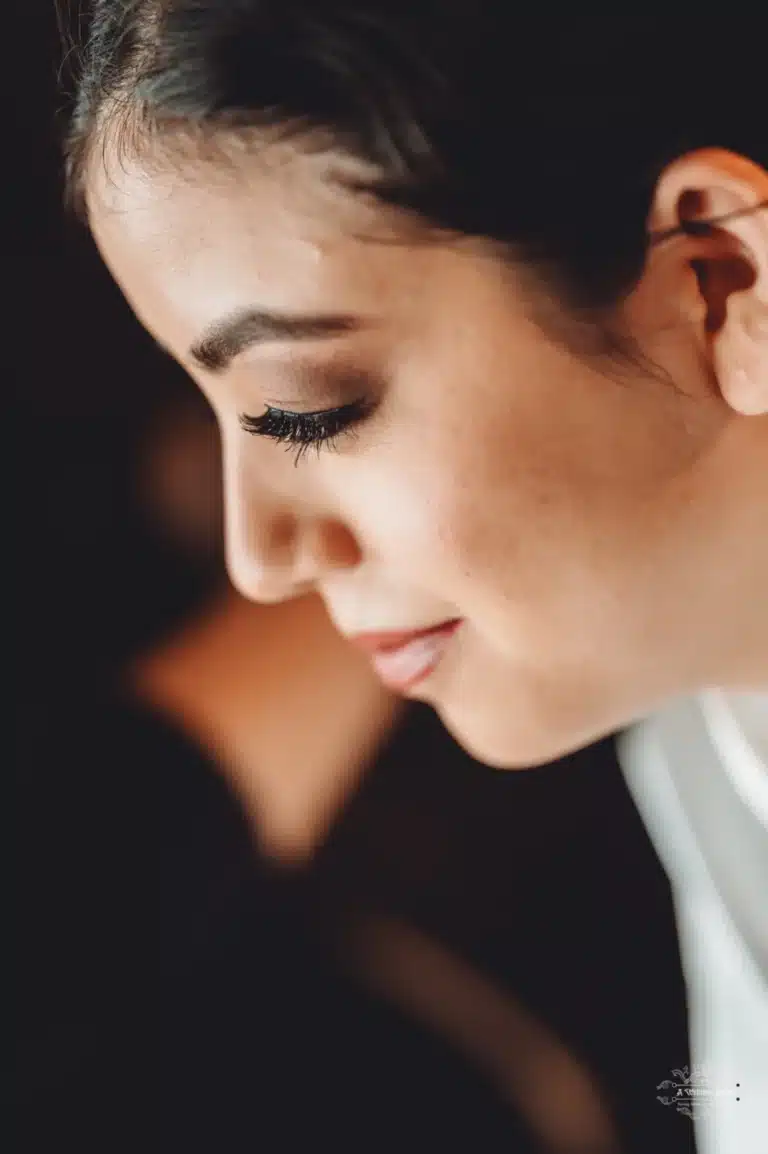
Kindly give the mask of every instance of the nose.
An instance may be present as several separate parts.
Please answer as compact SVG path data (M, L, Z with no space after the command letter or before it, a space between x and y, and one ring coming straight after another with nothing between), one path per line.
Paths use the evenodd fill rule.
M258 602L272 604L293 598L317 588L332 572L358 566L362 558L357 539L338 517L324 514L303 502L292 502L284 494L272 492L261 478L257 480L250 476L247 462L243 468L225 452L224 488L227 566L232 583L245 597Z

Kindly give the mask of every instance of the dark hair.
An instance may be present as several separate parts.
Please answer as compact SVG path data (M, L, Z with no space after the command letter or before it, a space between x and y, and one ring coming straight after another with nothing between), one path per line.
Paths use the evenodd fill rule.
M549 275L583 307L610 305L630 289L642 270L647 242L646 219L656 179L670 159L694 148L727 147L764 162L768 159L768 135L759 112L765 69L766 20L756 7L739 22L730 10L723 28L697 27L667 11L657 20L646 5L550 6L543 0L524 10L510 0L96 0L67 146L69 184L78 196L94 142L121 125L121 147L150 150L152 139L172 142L186 125L214 131L221 126L251 125L308 144L315 136L373 166L377 175L366 187L383 201L450 232L483 236Z

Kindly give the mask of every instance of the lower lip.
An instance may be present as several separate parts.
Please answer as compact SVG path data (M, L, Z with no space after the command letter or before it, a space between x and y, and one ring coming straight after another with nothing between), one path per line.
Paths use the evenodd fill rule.
M388 688L400 693L404 693L429 676L435 669L442 658L451 639L462 622L455 621L426 634L421 634L405 644L390 650L382 650L372 655L372 665L379 678Z

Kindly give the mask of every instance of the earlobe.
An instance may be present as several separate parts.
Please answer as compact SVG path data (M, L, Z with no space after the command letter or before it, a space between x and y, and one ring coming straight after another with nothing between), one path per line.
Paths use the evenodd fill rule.
M729 370L725 370L722 374L721 390L733 409L745 416L765 415L768 411L768 399L766 387L755 373L740 367Z
M751 415L768 414L768 172L753 162L724 150L710 149L682 156L667 168L658 181L649 222L651 237L657 244L678 236L685 238L685 258L696 275L705 315L705 331L713 370L724 399L738 414Z

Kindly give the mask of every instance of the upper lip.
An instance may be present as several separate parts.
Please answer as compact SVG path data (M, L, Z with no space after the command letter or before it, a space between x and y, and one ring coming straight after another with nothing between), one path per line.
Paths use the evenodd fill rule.
M402 631L381 631L363 632L347 636L348 640L366 653L374 656L379 653L398 649L419 638L457 626L461 619L453 618L422 629Z

